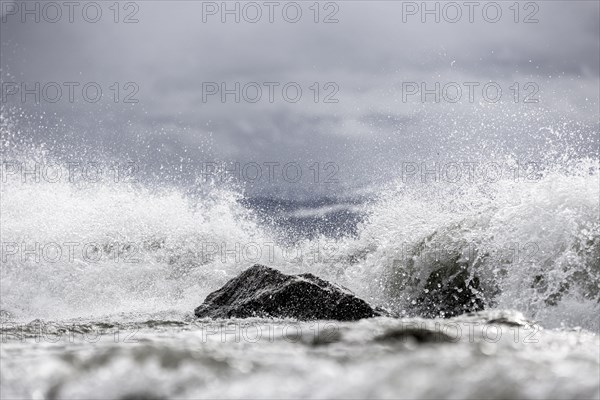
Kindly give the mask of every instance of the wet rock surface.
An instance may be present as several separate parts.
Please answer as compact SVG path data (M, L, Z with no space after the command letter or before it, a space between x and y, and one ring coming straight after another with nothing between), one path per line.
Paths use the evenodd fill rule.
M429 318L434 318L439 316L443 316L447 318L460 315L469 312L480 311L485 308L485 304L480 295L481 290L479 277L475 276L471 277L469 270L456 261L450 266L446 266L435 271L430 274L425 284L423 292L416 299L416 308L421 316Z
M202 318L246 318L253 317L292 318L300 320L327 320L350 321L378 316L386 315L385 310L372 308L368 303L357 297L348 290L340 286L330 283L309 273L294 275L286 275L275 269L256 264L231 280L220 289L208 295L203 304L195 309L195 316Z
M398 299L406 315L425 318L450 318L467 313L480 311L494 306L495 298L499 293L496 276L492 270L495 266L501 265L500 261L483 248L462 239L456 239L456 231L461 229L461 224L435 232L408 248L405 256L393 264L385 276L386 285L384 289L388 298Z

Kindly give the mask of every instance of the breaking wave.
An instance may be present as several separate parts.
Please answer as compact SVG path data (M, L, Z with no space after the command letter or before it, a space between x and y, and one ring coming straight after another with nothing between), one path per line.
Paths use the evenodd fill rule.
M365 203L329 205L313 211L303 206L288 213L297 220L306 217L322 219L344 207L359 220L352 231L335 234L318 234L290 241L292 226L276 222L283 215L260 216L255 207L250 207L242 189L222 184L205 185L201 193L173 185L150 184L115 178L113 163L103 160L93 168L94 178L82 178L84 164L70 164L37 147L15 150L2 143L1 232L2 240L1 309L16 319L89 317L126 312L191 311L204 297L251 264L264 263L292 273L309 271L353 289L357 294L402 316L434 311L427 302L439 295L457 299L468 294L479 307L516 309L547 326L581 326L598 330L600 271L599 175L597 158L570 157L548 163L524 175L454 183L440 179L427 182L402 176L384 187L374 188L371 200ZM0 126L6 136L16 128L5 119ZM520 165L509 157L500 160L502 165Z

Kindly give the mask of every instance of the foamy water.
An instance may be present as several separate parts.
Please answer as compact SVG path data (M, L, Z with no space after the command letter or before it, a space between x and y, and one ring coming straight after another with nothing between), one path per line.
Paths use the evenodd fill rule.
M96 159L104 169L99 179L84 178L79 169L69 176L70 164L40 147L27 147L14 152L4 144L0 211L2 247L0 279L2 320L2 391L9 396L33 398L81 398L93 393L99 398L329 398L430 398L597 398L599 394L597 358L600 302L600 191L597 159L571 156L519 171L525 175L454 182L438 179L423 183L420 176L401 176L384 186L370 188L369 202L347 201L353 193L343 193L338 204L299 207L264 218L241 188L225 184L204 184L201 191L171 184L114 178L114 160ZM293 321L196 321L191 313L204 297L256 262L290 273L309 272L346 286L371 303L386 307L405 320L382 318L335 326L328 339L305 335L315 327ZM457 264L463 266L465 280L478 282L475 295L488 310L447 320L419 319L414 300L428 291L425 284L432 271ZM383 343L377 338L398 328L399 323L425 323L429 328L442 321L464 324L461 336L451 344ZM285 218L295 221L320 216L335 234L315 234L301 238ZM249 322L274 336L257 341L245 337L235 341L235 330ZM346 209L360 223L346 232L332 214ZM522 165L511 156L486 160L511 168ZM494 341L485 336L499 320L502 340ZM288 340L286 325L302 330L299 340ZM471 322L478 322L475 341L466 336ZM16 128L3 120L4 134Z
M36 321L26 325L4 326L2 352L3 395L12 398L76 399L90 397L105 399L223 398L343 398L538 399L542 398L577 399L598 398L600 363L597 350L600 345L598 336L583 330L549 331L527 322L519 312L487 312L444 320L374 318L351 323L328 321L300 323L294 321L253 319L220 321L195 320L190 316L163 315L159 320L140 315L124 315L91 323L75 320L52 323ZM408 328L430 332L446 342L421 343L413 338L400 336Z
M397 281L404 273L421 282L442 262L460 262L482 281L482 297L488 307L515 308L548 326L583 326L597 331L600 229L597 217L599 212L598 165L594 160L581 160L562 168L549 168L531 181L512 179L452 186L442 182L412 184L403 179L384 189L368 204L354 209L364 217L355 234L336 238L321 236L289 243L281 230L259 220L253 211L240 204L244 194L216 186L203 197L187 196L182 190L149 188L142 184L104 179L99 182L23 181L23 174L4 172L2 191L2 238L3 242L2 309L20 318L68 318L130 311L151 312L164 309L192 310L204 296L253 263L262 263L290 272L310 271L348 287L369 300L403 314L423 287ZM36 163L28 159L22 163L34 168Z

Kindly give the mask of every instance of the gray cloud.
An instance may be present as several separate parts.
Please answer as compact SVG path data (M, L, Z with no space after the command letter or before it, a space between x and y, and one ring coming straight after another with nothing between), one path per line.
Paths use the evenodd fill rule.
M157 161L163 157L221 157L229 159L307 159L335 160L341 164L360 166L351 175L367 175L369 159L392 160L404 155L437 154L442 140L446 152L461 146L454 130L476 138L510 136L511 132L564 118L585 124L592 133L597 128L598 86L600 72L598 3L585 1L539 1L538 24L513 23L507 2L501 2L505 14L499 23L487 23L477 13L475 23L421 23L417 15L402 23L402 2L339 2L338 24L314 24L307 3L302 3L305 16L300 23L219 23L217 16L202 23L202 2L152 2L139 2L138 24L121 24L104 17L99 23L20 23L13 15L1 24L1 64L3 81L64 81L99 82L105 90L114 82L139 84L139 103L135 106L105 102L98 104L13 104L35 113L46 112L49 118L62 119L63 133L36 132L40 142L55 134L59 141L66 128L80 142L100 143L112 152L136 152ZM507 97L513 82L540 84L540 105L508 104L426 104L402 102L402 82L500 82ZM288 103L279 98L274 103L220 102L216 95L208 102L202 102L202 82L299 82L305 91L299 103ZM339 103L314 103L309 87L314 83L337 82ZM501 119L493 127L480 120L491 106ZM516 147L527 147L528 139L523 137Z

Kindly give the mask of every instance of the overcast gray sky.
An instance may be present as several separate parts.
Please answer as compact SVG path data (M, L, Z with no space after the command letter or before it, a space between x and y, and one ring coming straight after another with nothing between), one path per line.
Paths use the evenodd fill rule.
M109 1L98 3L103 14L96 24L83 19L84 2L74 9L72 24L65 6L59 19L53 8L40 1L40 23L34 23L35 14L23 15L24 2L2 2L1 60L4 106L17 106L36 116L45 112L46 121L58 122L58 127L26 133L38 141L55 141L73 146L86 143L101 152L123 157L139 157L156 166L166 160L241 160L266 161L337 162L344 180L367 180L392 175L399 161L465 157L480 151L483 142L488 148L531 155L542 148L549 131L579 128L586 138L578 146L597 145L600 62L599 2L595 1L556 1L518 2L518 16L513 1L475 2L470 16L464 2L438 2L440 23L433 14L421 14L421 2L381 1L320 2L317 17L313 1L273 3L273 23L269 23L269 9L262 0L244 8L247 2L239 2L240 23L227 13L222 23L221 2L179 1L150 1L122 2L117 17ZM67 89L63 84L63 97L54 104L44 100L36 105L31 95L23 102L19 93L9 95L7 83L21 84L78 82L73 103L67 100ZM262 89L262 98L255 103L228 95L224 104L219 93L209 96L206 91L215 87L206 82L224 83L230 88L256 81ZM436 82L442 86L454 82L439 102L408 91L419 87L435 88ZM80 88L87 82L98 82L104 95L97 104L83 100ZM302 96L296 104L283 98L282 86L294 81L302 90ZM491 82L502 89L500 101L494 103L483 97L482 86ZM123 104L122 99L136 89L137 104ZM256 17L256 3L263 15L255 24L244 20ZM456 85L462 89L461 101L452 102ZM272 104L265 82L275 82ZM113 83L118 81L120 102L115 104ZM87 6L85 18L94 19L96 10ZM475 84L472 102L465 83ZM255 98L255 86L248 87L247 98ZM299 21L292 24L298 7L303 11ZM436 2L427 2L427 8L434 9ZM123 23L128 16L137 23ZM58 18L54 24L43 20Z

